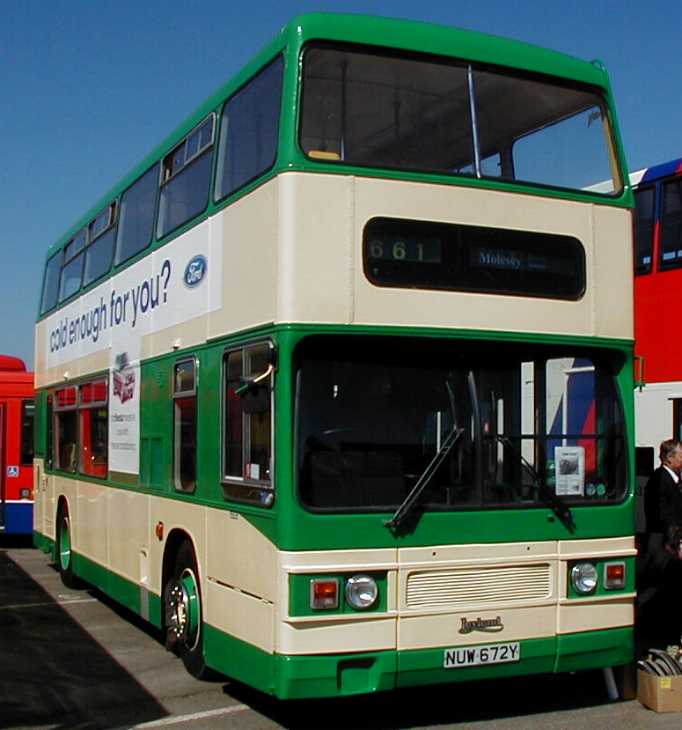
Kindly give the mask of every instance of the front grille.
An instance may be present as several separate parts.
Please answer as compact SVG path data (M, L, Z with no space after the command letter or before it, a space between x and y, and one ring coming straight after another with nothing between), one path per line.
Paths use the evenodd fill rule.
M441 606L462 606L474 604L484 604L494 606L515 602L548 598L551 594L551 573L549 563L527 565L453 568L448 570L415 572L409 575L407 585L407 606L411 608Z

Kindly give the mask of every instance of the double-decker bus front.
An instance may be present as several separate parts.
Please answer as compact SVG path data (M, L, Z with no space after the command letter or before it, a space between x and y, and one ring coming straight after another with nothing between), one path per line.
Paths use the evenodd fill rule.
M312 26L300 25L301 63L297 132L290 170L279 176L280 200L296 206L280 219L279 320L286 323L278 335L277 472L279 479L281 600L274 642L279 660L274 689L281 696L348 694L398 686L621 665L631 660L634 586L633 505L629 478L632 428L631 197L622 177L622 161L606 77L601 67L499 41L414 26L408 39L395 26L391 48L373 46L380 25L343 43L343 22L337 34L319 41ZM280 490L286 478L294 483L290 500ZM293 416L292 434L280 425Z
M632 204L606 75L601 66L489 36L419 23L356 16L311 14L296 19L248 66L199 109L49 250L36 337L39 436L36 463L35 543L53 554L66 585L84 578L159 627L196 677L211 668L282 698L346 695L412 685L624 665L631 659L634 588L632 465Z

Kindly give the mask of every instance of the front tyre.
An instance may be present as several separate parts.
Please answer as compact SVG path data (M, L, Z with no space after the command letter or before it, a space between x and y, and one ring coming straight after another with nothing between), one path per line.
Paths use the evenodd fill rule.
M73 557L70 524L68 509L65 505L61 505L58 512L57 521L56 561L62 583L68 588L75 589L80 586L80 582L73 572Z
M164 588L164 615L166 634L166 645L180 657L189 673L200 680L206 678L210 673L204 661L203 650L202 610L201 594L194 552L189 542L183 542L177 554L173 571Z

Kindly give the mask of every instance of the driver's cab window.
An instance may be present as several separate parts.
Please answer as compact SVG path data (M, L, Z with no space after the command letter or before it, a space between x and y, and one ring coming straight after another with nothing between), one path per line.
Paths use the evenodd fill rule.
M484 500L489 503L500 503L533 501L539 480L538 451L536 442L535 373L534 363L511 360L506 368L499 364L494 370L480 370L477 374L477 386L482 447L482 457Z

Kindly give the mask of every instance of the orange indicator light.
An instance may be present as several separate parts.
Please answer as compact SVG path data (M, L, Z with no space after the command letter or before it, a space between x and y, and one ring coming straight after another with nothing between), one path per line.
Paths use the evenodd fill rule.
M625 564L622 562L618 562L614 563L609 563L605 565L605 588L610 590L617 589L621 589L625 587Z
M338 607L339 600L338 595L338 581L325 579L312 579L310 585L310 605L312 609L333 609Z

